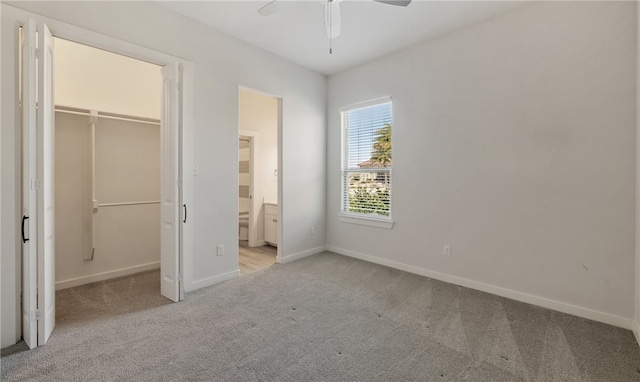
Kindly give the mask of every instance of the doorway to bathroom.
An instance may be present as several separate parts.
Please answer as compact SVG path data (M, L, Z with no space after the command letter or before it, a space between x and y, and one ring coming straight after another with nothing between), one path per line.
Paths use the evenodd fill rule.
M239 95L238 172L238 248L239 270L242 275L265 269L276 263L278 240L278 231L281 224L279 220L278 193L278 126L280 118L280 99L241 87Z

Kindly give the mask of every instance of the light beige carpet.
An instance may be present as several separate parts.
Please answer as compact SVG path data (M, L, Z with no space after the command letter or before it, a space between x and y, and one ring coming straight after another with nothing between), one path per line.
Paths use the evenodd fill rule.
M324 253L284 265L279 265L187 295L186 301L171 305L158 296L159 276L152 273L128 279L67 290L58 294L59 323L47 346L24 352L20 345L3 350L1 381L310 381L640 381L640 351L630 331L590 321L330 253Z

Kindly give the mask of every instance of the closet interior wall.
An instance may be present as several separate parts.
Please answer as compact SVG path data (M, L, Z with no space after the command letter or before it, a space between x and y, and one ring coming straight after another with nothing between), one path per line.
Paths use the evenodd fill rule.
M60 38L54 38L54 77L56 112L55 117L55 142L56 288L60 289L121 276L159 267L160 255L160 126L162 79L159 66ZM91 119L89 114L92 110L99 116L94 119L95 139L91 134ZM127 204L156 201L152 204ZM95 172L93 161L95 153Z
M160 267L160 129L159 122L155 124L99 117L95 126L95 192L92 192L92 166L87 164L92 155L91 125L89 116L56 111L55 115L56 131L56 185L55 189L56 211L56 288L61 289ZM92 235L94 251L93 256L86 252L87 235Z

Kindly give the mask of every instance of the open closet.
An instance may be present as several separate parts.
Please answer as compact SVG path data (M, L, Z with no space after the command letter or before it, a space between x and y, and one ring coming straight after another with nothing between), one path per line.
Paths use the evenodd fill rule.
M137 310L154 305L184 300L185 282L183 276L183 248L192 245L187 213L192 194L192 181L183 179L184 167L192 165L192 158L184 148L192 143L190 116L193 64L170 56L85 31L66 30L62 24L52 31L44 20L29 18L16 28L19 68L16 75L20 115L21 262L16 269L20 287L15 290L20 306L16 306L16 315L20 323L16 328L29 348L46 345L58 322L69 324L68 316L75 321L107 314L125 313L130 306ZM109 50L98 49L66 40L65 35L68 39L85 41ZM153 292L139 298L142 285ZM139 57L155 64L130 58ZM66 310L66 318L58 314Z
M160 165L161 152L160 119L162 75L158 66L90 47L60 39L55 39L56 52L54 69L55 75L55 208L56 290L160 268Z

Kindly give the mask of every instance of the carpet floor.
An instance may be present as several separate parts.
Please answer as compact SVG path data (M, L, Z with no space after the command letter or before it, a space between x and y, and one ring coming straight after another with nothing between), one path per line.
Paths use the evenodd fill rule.
M185 301L173 304L159 296L159 278L157 272L61 291L57 294L58 321L48 345L26 352L24 343L2 350L1 381L436 381L640 381L640 350L630 331L591 321L331 253L323 253L283 265L279 265L188 294Z

